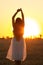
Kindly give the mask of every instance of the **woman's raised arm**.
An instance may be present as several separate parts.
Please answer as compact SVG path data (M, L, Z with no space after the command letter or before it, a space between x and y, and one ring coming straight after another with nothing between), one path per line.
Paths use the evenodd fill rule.
M24 22L24 14L21 8L21 14L23 22Z
M16 12L12 17L12 24L13 28L14 28L15 16L16 16L18 12Z

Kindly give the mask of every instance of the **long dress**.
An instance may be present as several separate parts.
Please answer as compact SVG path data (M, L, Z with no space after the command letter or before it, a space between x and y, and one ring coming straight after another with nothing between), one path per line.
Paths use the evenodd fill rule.
M19 42L18 40L17 42L16 38L12 38L10 46L7 54L6 58L13 61L18 60L24 61L26 58L26 44L24 39L22 37Z

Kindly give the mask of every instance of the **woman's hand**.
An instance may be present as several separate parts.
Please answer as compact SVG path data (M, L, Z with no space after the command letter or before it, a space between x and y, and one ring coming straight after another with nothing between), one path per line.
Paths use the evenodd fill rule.
M22 11L21 7L20 9L17 9L17 12Z

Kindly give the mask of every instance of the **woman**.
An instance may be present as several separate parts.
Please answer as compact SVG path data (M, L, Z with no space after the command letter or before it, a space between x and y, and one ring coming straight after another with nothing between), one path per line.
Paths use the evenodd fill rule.
M18 9L16 13L13 15L12 20L13 32L14 37L12 38L11 43L11 44L8 51L7 58L13 61L15 61L15 64L17 65L21 65L21 61L24 61L26 57L26 45L25 41L23 37L24 31L24 15L22 9L20 9L22 8ZM17 17L15 21L15 17L19 11L20 12L21 12L22 19L18 17L18 19Z

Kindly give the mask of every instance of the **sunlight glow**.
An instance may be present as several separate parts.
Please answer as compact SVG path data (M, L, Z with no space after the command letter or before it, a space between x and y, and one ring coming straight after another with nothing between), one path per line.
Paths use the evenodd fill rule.
M24 33L24 38L27 38L33 36L33 37L36 36L40 34L40 30L38 24L36 20L29 18L25 18L25 22Z

